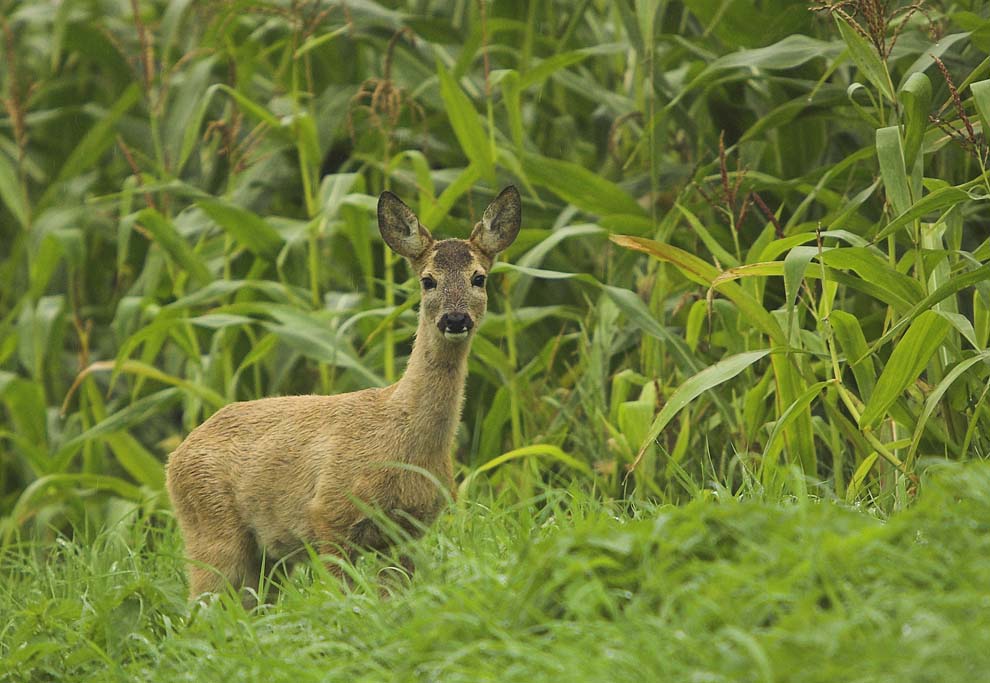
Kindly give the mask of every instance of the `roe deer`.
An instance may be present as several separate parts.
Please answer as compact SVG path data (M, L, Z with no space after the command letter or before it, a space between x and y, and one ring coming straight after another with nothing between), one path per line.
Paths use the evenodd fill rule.
M469 345L487 306L485 280L497 254L513 243L521 224L521 205L518 191L510 185L489 205L468 239L435 240L411 210L394 194L384 191L378 202L378 223L383 239L392 250L408 259L422 286L418 328L406 371L396 384L344 394L278 397L228 404L191 433L168 458L167 486L185 543L189 564L190 598L222 590L228 582L236 588L258 589L262 556L289 561L308 543L323 553L351 552L355 548L384 548L389 540L366 514L369 508L378 509L414 534L418 525L433 522L447 497L429 478L402 463L428 471L453 492L451 451L462 408Z

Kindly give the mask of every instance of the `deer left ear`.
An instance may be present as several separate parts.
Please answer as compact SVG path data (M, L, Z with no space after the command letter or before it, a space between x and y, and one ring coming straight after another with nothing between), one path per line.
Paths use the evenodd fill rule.
M521 200L517 189L513 186L507 186L486 209L480 222L475 225L469 240L488 256L493 258L498 253L505 250L517 237L521 223Z

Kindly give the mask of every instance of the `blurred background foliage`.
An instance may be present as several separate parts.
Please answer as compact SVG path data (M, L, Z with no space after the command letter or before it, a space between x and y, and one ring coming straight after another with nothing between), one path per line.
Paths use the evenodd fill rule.
M609 497L645 496L666 503L731 491L777 499L799 489L893 509L910 501L926 461L987 457L990 308L986 124L990 115L990 9L978 0L917 3L852 0L820 3L628 0L433 1L1 0L3 110L0 117L0 509L4 538L104 517L120 500L161 507L164 459L188 431L225 403L280 394L342 392L395 381L411 347L418 287L378 237L374 209L380 190L398 192L435 233L464 237L498 189L513 182L524 192L524 229L492 278L490 311L473 346L467 401L455 457L465 485L532 489L541 481L571 482Z

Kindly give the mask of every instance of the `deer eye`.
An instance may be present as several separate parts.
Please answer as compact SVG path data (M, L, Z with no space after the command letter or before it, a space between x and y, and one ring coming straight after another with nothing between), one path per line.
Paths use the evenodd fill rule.
M476 287L484 287L486 278L484 274L475 274L472 279L472 285Z
M434 289L437 285L436 280L429 276L425 276L421 280L422 285L425 290L429 290Z

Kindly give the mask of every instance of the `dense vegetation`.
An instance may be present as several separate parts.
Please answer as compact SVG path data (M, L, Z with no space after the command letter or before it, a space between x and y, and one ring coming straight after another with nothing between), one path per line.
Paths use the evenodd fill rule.
M984 2L718 2L714 0L431 2L0 0L0 539L4 574L18 574L1 599L0 655L28 678L109 671L114 675L213 677L210 649L233 638L255 665L258 645L299 649L327 622L299 669L329 660L370 675L405 664L407 676L441 676L493 655L505 678L563 674L533 647L560 647L560 665L588 675L634 664L605 646L609 638L656 657L654 670L673 675L710 666L711 680L768 680L800 652L853 647L843 657L917 637L914 659L873 658L869 667L918 666L939 681L973 659L948 642L973 612L988 567L970 563L986 531L986 470L980 465L948 468L954 485L927 492L931 466L990 456L990 233L987 229L990 13ZM400 194L436 234L465 237L484 206L509 182L524 193L524 228L489 283L490 311L473 346L468 395L456 456L462 505L420 548L426 568L388 605L371 588L342 596L318 576L312 595L294 578L281 602L294 610L243 623L243 612L185 612L175 535L163 489L163 459L191 428L229 401L281 394L341 392L395 381L410 347L419 288L378 237L373 207L383 188ZM422 639L428 613L457 646L441 651ZM844 501L881 518L907 507L887 525L818 500ZM75 643L68 653L35 635L53 630ZM829 557L809 569L808 543ZM668 595L700 590L681 608ZM190 638L173 646L157 640L180 631ZM831 680L824 668L800 680ZM375 559L355 574L374 577Z

